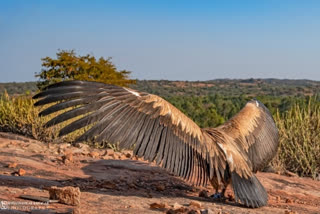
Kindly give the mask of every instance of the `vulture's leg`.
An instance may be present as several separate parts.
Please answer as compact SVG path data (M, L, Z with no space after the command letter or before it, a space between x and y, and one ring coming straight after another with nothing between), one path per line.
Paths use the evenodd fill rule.
M216 188L215 190L215 194L214 194L209 197L212 197L216 199L219 198L221 198L221 193L219 193L219 188Z
M219 190L219 186L221 185L217 184L216 185L215 187L214 185L215 191L215 193L214 194L209 197L211 197L215 199L219 199L223 198L223 192L220 193Z
M227 187L231 182L231 178L230 176L226 176L225 178L226 179L222 181L223 183L223 188L220 194L218 191L218 189L220 185L216 184L216 186L214 186L216 190L216 193L210 196L211 197L212 197L216 199L225 199L225 192L227 188Z
M221 195L222 198L225 198L225 192L227 188L228 184L225 186L224 187L222 190Z
M212 178L214 179L210 180L211 185L212 185L215 190L215 194L211 195L210 197L216 198L220 198L221 193L220 195L219 190L219 186L220 186L216 178Z
M224 197L225 199L225 192L227 188L227 187L231 182L231 177L227 177L227 181L226 179L223 183L224 183L224 186L221 193L223 199Z
M215 194L214 194L209 197L212 197L216 199L224 199L225 197L225 193L227 186L228 185L224 186L224 187L221 192L218 192L218 190L216 190Z

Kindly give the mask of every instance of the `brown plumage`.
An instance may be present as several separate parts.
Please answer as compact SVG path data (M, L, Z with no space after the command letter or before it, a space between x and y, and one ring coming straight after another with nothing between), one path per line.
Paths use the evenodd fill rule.
M267 108L257 100L252 100L236 115L224 124L216 128L208 128L202 129L190 119L171 104L158 96L122 87L93 82L79 81L65 81L50 86L45 90L34 96L35 99L42 98L34 104L35 106L58 102L40 113L43 116L72 107L70 110L55 117L47 123L48 127L81 115L85 116L71 123L60 130L60 136L64 135L86 126L93 126L75 141L93 140L99 142L119 143L121 148L134 148L134 153L150 161L156 161L157 164L178 176L198 185L205 185L209 180L216 190L223 186L223 194L227 185L231 182L237 200L249 207L259 207L267 204L267 193L254 174L257 170L261 170L275 155L278 147L278 132L274 121Z

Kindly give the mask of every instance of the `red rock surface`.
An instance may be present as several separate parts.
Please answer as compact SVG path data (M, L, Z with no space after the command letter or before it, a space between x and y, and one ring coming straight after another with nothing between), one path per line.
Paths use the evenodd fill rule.
M249 209L235 204L233 200L218 201L205 197L199 197L200 191L208 190L210 195L214 193L210 185L206 188L192 187L186 182L169 174L160 168L154 165L132 156L130 151L126 151L114 153L82 146L73 147L67 144L46 144L20 136L6 133L0 133L0 201L19 203L29 203L21 213L29 212L33 201L18 198L22 195L49 197L48 187L55 186L63 187L68 186L79 187L81 191L80 206L72 206L59 203L42 204L38 209L46 209L45 212L62 213L88 213L158 213L175 212L179 210L192 213L200 213L200 209L204 213L268 213L273 214L282 213L320 213L320 182L307 178L291 177L270 173L258 173L258 177L268 191L269 197L269 202L268 206L256 209ZM18 167L24 169L27 173L23 176L15 176L11 175L18 169L7 167L12 163L16 163ZM167 205L161 210L149 208L154 203ZM234 196L231 189L227 189L226 195ZM199 202L201 208L189 205ZM182 207L175 209L174 204L180 204Z
M49 198L53 200L57 200L61 203L69 205L73 205L77 206L80 205L81 198L81 193L79 188L77 187L69 187L71 186L63 187L59 187L53 186L48 189L49 193Z

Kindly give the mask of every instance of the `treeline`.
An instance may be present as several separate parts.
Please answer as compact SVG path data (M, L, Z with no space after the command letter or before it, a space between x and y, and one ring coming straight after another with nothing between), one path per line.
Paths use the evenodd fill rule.
M241 110L244 106L252 97L243 95L238 97L224 96L216 94L215 95L199 96L172 96L165 98L168 101L174 105L184 113L192 119L201 127L215 127L223 123L234 115ZM309 101L311 97L296 97L290 96L284 97L258 96L256 98L266 105L269 110L270 110L271 114L275 115L278 113L282 114L288 111L295 105L301 106L305 106ZM320 104L320 99L317 97L312 97L312 101Z
M203 81L179 81L157 80L137 80L136 84L129 86L135 89L151 93L165 97L186 95L187 96L200 96L218 94L224 96L240 96L244 95L250 97L263 96L261 95L270 96L308 96L318 94L320 93L320 81L303 80L269 79L215 79L217 80ZM12 82L14 83L0 83L0 95L6 90L9 95L24 94L28 91L32 93L37 92L37 82L32 82L18 83Z
M37 90L36 82L11 82L7 83L0 83L0 94L2 94L6 91L9 95L15 95L28 94L32 94L36 92Z
M132 86L135 89L151 93L165 97L180 95L189 95L200 96L216 94L227 96L241 96L243 95L251 97L263 96L271 96L275 97L282 96L311 96L320 93L320 82L318 81L305 80L267 79L216 79L218 80L202 81L178 81L156 80L143 80L137 81L137 84Z

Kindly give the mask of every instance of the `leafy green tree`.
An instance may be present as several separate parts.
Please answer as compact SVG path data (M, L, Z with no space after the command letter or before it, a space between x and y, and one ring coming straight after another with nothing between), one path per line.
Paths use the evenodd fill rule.
M42 66L43 68L41 72L34 75L39 78L37 85L38 89L42 89L47 86L47 85L65 80L82 80L93 81L117 85L122 86L127 86L135 83L135 80L129 79L129 75L131 72L124 70L118 71L114 64L111 62L111 58L106 59L102 57L97 59L93 56L89 54L84 56L77 56L74 50L69 51L65 50L59 50L56 55L58 59L54 59L49 57L42 58Z

